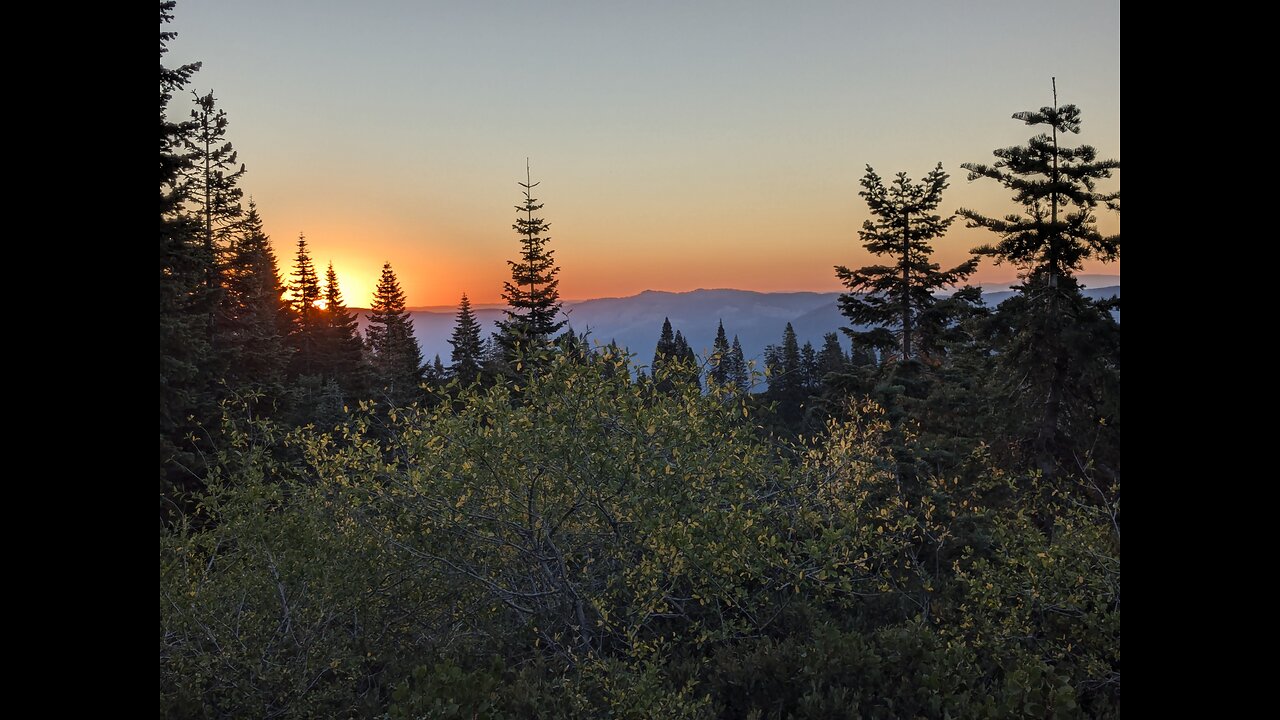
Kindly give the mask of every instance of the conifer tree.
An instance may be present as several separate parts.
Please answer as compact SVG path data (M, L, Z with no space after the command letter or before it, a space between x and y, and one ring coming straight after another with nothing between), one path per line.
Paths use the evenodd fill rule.
M325 327L323 312L317 303L321 298L321 289L319 279L310 256L305 235L299 233L294 267L289 288L292 298L291 303L295 325L289 339L294 349L293 369L295 375L313 376L321 372L323 364L320 357Z
M765 350L765 361L768 374L768 387L767 396L777 403L777 417L788 427L796 427L801 417L803 405L807 395L805 384L805 369L798 340L791 323L786 324L781 345L768 345Z
M679 363L682 377L689 382L701 387L700 374L697 361L697 357L681 331L677 330L674 337L673 359Z
M723 387L729 385L732 366L731 349L721 320L718 325L717 333L712 345L711 369L709 373L709 382L713 382Z
M1056 79L1054 81L1054 105L1013 114L1013 118L1031 126L1047 125L1051 132L1030 138L1027 145L994 150L998 161L992 165L964 163L970 179L992 178L1013 192L1015 201L1024 206L1024 214L993 218L962 207L957 213L968 220L968 227L988 229L1001 237L998 244L976 248L975 253L1026 268L1028 280L1033 278L1052 289L1059 279L1079 269L1085 259L1114 260L1120 258L1119 236L1104 236L1097 230L1094 212L1100 203L1118 210L1119 192L1098 192L1096 181L1111 177L1111 170L1121 167L1118 160L1098 160L1096 148L1086 145L1070 148L1059 146L1059 134L1080 133L1080 109L1074 105L1057 106Z
M367 391L366 373L363 346L358 327L358 318L346 307L334 266L330 261L326 272L325 285L325 306L321 314L322 326L318 351L318 363L321 374L335 381L348 399L362 398Z
M545 235L550 225L534 214L543 207L532 195L532 189L541 183L533 183L527 166L526 183L518 183L524 190L524 202L515 208L524 216L518 216L512 227L521 237L520 260L508 261L513 279L504 283L503 297L510 307L505 311L506 319L498 322L499 334L504 351L510 354L518 344L530 349L543 346L566 324L567 320L557 319L561 312L557 275L559 269L554 262L554 252L546 246L551 238Z
M432 362L427 364L423 370L423 381L428 385L432 387L437 387L442 385L448 381L450 374L444 365L439 354L436 354Z
M423 378L423 359L420 347L414 336L410 315L405 308L405 297L389 262L384 265L374 296L366 336L373 375L385 398L394 405L406 405L420 397L419 386Z
M751 380L746 361L738 336L735 335L730 352L729 383L743 393L750 389Z
M664 323L660 332L660 337L656 347L654 357L651 366L651 370L655 372L670 358L674 356L675 352L675 342L674 333L669 318L664 318Z
M212 289L219 285L217 269L229 247L242 213L241 205L242 191L237 184L245 172L245 165L238 164L237 153L226 137L228 123L225 111L217 107L212 91L203 96L193 93L196 107L191 111L190 132L184 140L192 159L187 178L188 194L201 223L205 255L211 260L206 266L205 284Z
M1118 428L1118 399L1113 405L1105 396L1106 388L1119 386L1119 327L1111 315L1119 300L1094 303L1084 296L1074 274L1086 259L1116 260L1120 255L1119 236L1104 236L1096 227L1095 209L1101 204L1118 211L1120 192L1099 192L1097 183L1119 168L1119 160L1099 160L1096 149L1087 145L1070 148L1059 145L1059 135L1080 132L1080 109L1074 105L1058 106L1055 79L1053 105L1014 114L1013 118L1031 126L1047 125L1050 131L1031 138L1027 145L996 149L994 165L966 163L969 179L990 178L1004 185L1023 208L1023 214L992 218L965 208L958 211L971 227L988 229L1001 237L997 244L977 248L975 253L1023 268L1017 296L1001 304L996 317L1004 341L997 356L1004 377L1019 379L1011 390L1028 421L1025 435L1033 461L1046 474L1053 474L1060 460L1076 461L1086 428L1094 445L1099 428Z
M479 378L483 367L485 351L481 334L481 327L471 306L468 296L463 292L459 306L456 323L449 342L452 347L450 372L463 385L470 385Z
M803 384L803 374L800 351L796 335L792 325L789 321L785 326L780 355L780 374L781 386L785 392L793 393L799 390Z
M206 372L209 362L208 312L213 300L206 281L210 259L204 255L197 222L184 210L188 200L186 184L182 180L191 169L191 157L185 150L185 136L191 131L188 122L175 123L167 117L167 107L175 92L182 89L201 65L197 62L170 68L163 64L168 42L177 34L161 29L159 40L160 68L159 91L160 152L159 200L160 208L159 265L159 434L160 488L165 505L171 509L180 489L192 487L201 470L198 466L201 455L189 445L187 438L198 435L196 426L212 404L207 401ZM172 20L173 2L160 2L160 28Z
M838 335L833 332L824 334L823 348L818 353L818 366L819 380L829 374L843 372L848 361L839 342Z
M811 342L807 341L800 350L800 368L801 386L806 394L815 392L819 384L820 374L817 354Z
M230 388L256 390L266 393L268 401L278 400L282 395L284 378L291 353L285 341L292 323L275 257L256 206L251 200L248 211L233 241L224 272L224 292L218 320L218 347L226 356L226 379Z
M871 331L861 333L845 330L860 342L884 348L892 346L891 338L896 337L904 361L912 359L921 351L930 352L932 348L913 347L923 330L917 325L920 315L935 304L934 292L961 282L976 270L977 262L974 258L946 272L930 260L932 248L929 242L942 235L955 218L936 215L948 178L940 163L919 183L914 183L901 171L888 186L869 165L861 181L863 190L858 194L865 199L874 219L866 220L859 234L867 250L876 255L889 255L895 257L895 264L867 266L854 270L838 265L835 272L850 291L839 297L840 310L855 324L877 326Z

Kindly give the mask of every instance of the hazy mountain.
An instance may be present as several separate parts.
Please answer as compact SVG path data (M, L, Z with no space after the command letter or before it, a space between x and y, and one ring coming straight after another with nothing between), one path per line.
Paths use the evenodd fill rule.
M729 338L738 335L747 359L761 359L765 345L780 342L786 323L791 321L801 344L808 341L820 348L823 335L848 324L837 308L838 292L824 293L809 292L771 293L725 289L702 289L686 292L646 291L630 297L596 299L565 303L570 325L577 332L589 331L591 340L604 344L612 340L636 354L638 363L647 365L651 362L664 318L670 318L673 328L683 332L696 353L709 353L718 322L722 320ZM447 365L452 348L448 343L455 322L456 310L411 310L415 333L428 363L438 353ZM1087 297L1102 298L1120 294L1119 276L1082 276ZM502 311L491 306L475 310L486 336L497 328L494 323L503 316ZM983 300L993 307L1015 293L1001 284L989 284ZM362 330L367 323L367 310L357 310ZM1109 286L1091 285L1090 281L1111 281ZM848 350L848 340L841 334L842 345Z

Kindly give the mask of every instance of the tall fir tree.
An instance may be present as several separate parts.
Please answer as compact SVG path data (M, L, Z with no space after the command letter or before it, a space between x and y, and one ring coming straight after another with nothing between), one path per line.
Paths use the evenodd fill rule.
M182 180L190 170L192 158L185 149L190 127L187 122L174 122L167 116L168 103L200 67L198 62L168 68L163 64L168 42L177 35L162 28L173 19L174 2L160 2L160 72L159 97L160 146L159 329L159 451L161 507L163 515L169 518L182 502L180 495L199 486L201 452L187 439L204 435L198 431L199 425L211 416L212 403L206 389L209 358L208 314L213 297L205 280L212 260L203 252L198 223L185 211L188 187Z
M509 309L505 310L506 319L498 322L502 347L507 354L512 353L517 345L530 349L545 346L568 320L558 318L561 313L557 274L559 270L554 261L554 252L547 247L550 237L545 235L550 225L534 214L543 207L532 195L532 189L541 183L532 183L528 165L526 183L518 183L524 190L524 202L515 209L524 216L518 216L512 227L520 235L521 251L519 260L508 261L513 279L504 283L503 299L507 301Z
M462 385L469 385L479 379L483 368L485 351L481 334L481 326L471 306L468 296L464 292L460 301L455 327L449 342L452 347L450 372Z
M228 122L225 111L217 107L216 99L211 91L203 96L193 93L195 106L191 113L190 124L191 131L184 140L193 161L187 175L188 195L200 220L205 254L213 260L206 267L205 283L211 290L219 286L218 268L229 249L242 215L241 201L243 193L238 183L246 170L244 164L238 164L237 153L226 137Z
M664 318L664 322L660 332L660 336L656 347L651 369L655 372L670 358L674 356L675 352L675 341L674 332L671 324L669 318Z
M295 325L289 337L290 343L294 349L293 372L295 376L317 376L321 373L323 364L320 357L325 331L324 312L318 305L322 295L320 283L310 255L305 235L300 233L298 237L294 268L289 289L292 296L291 303Z
M1055 474L1063 462L1076 466L1099 442L1115 444L1113 464L1119 464L1119 326L1110 313L1119 307L1118 299L1094 302L1085 297L1074 274L1087 259L1119 260L1120 236L1105 236L1097 229L1095 212L1099 204L1119 211L1120 192L1100 192L1097 184L1121 166L1117 160L1101 160L1093 146L1061 147L1058 136L1081 131L1080 110L1076 105L1058 105L1055 79L1052 106L1013 114L1013 118L1031 126L1048 126L1050 132L1036 135L1025 145L994 150L997 162L992 165L966 163L969 179L992 178L1012 192L1015 201L1023 206L1023 214L994 218L963 208L957 213L967 219L969 227L988 229L1001 237L998 243L976 249L974 253L1021 267L1018 295L1001 304L995 320L1000 325L997 359L1003 377L1019 379L1008 389L1026 418L1021 432L1033 463L1046 474Z
M834 332L824 334L822 349L818 353L818 371L820 379L829 374L843 372L848 364L848 360L839 341L838 335Z
M820 380L820 368L817 353L811 342L806 341L800 350L800 370L801 384L806 394L810 394L816 391Z
M367 371L357 317L346 307L335 269L330 261L325 276L324 308L321 312L322 324L317 355L320 373L336 382L347 400L364 398L368 392Z
M992 178L1014 193L1014 200L1024 207L1024 214L994 218L963 207L957 213L967 219L969 227L987 229L1001 237L997 244L977 248L974 253L1023 267L1027 279L1033 279L1052 289L1062 277L1074 274L1086 259L1117 260L1120 254L1119 236L1104 236L1097 228L1094 212L1100 203L1118 211L1120 192L1098 192L1097 181L1111 177L1111 171L1120 168L1119 160L1099 160L1096 148L1086 145L1070 148L1059 146L1059 134L1080 133L1080 109L1074 105L1057 106L1056 78L1054 82L1054 105L1013 114L1013 118L1031 126L1047 125L1051 131L1031 138L1026 145L998 149L992 152L999 159L992 165L965 163L961 166L969 172L969 180Z
M250 200L248 211L233 241L223 274L224 290L218 321L217 346L226 356L226 381L231 389L263 392L269 408L282 398L286 371L291 353L285 341L291 324L291 315L285 299L276 259L255 204Z
M845 329L857 341L886 349L892 346L891 338L896 338L902 361L911 360L922 352L929 353L935 348L917 346L917 340L930 335L930 329L920 327L920 317L936 303L935 292L963 281L977 269L975 258L945 272L930 260L932 249L930 241L941 236L955 218L936 215L948 177L940 163L918 183L914 183L901 171L888 186L868 164L859 195L865 199L873 218L866 220L859 234L867 250L873 254L894 256L894 265L874 265L851 270L844 266L836 266L836 273L850 292L840 295L840 310L854 324L876 326L866 333Z
M724 329L722 320L720 320L712 348L711 369L708 374L709 382L713 382L722 387L729 385L732 365L731 349Z
M389 403L399 406L406 405L420 398L420 384L423 379L423 355L414 334L410 315L406 308L406 299L389 262L384 264L374 295L366 336L373 377L383 396Z
M740 342L739 337L735 334L730 352L729 381L732 386L745 393L750 389L751 381L749 369Z
M777 404L776 411L777 417L789 428L797 428L803 412L803 407L807 394L805 384L805 369L797 336L791 323L786 324L781 345L768 345L765 350L765 363L768 375L768 388L766 396Z

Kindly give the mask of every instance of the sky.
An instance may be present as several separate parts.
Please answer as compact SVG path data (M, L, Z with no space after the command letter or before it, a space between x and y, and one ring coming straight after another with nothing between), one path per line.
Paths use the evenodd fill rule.
M487 2L178 0L166 64L202 61L189 90L214 93L229 119L229 137L248 169L241 186L256 202L286 275L292 265L298 234L304 232L318 268L333 262L349 306L367 306L384 261L393 265L411 306L454 306L464 291L477 303L497 302L519 247L513 224L528 161L552 240L564 299L623 296L649 289L737 288L764 291L840 291L832 266L874 264L856 235L868 213L857 191L867 164L887 179L901 170L917 180L939 162L952 177L940 210L969 207L992 216L1018 210L994 180L968 181L961 162L991 163L994 148L1022 144L1040 130L1011 119L1013 113L1052 104L1051 76L1057 78L1059 103L1080 105L1084 129L1064 144L1092 144L1103 158L1120 158L1120 9L1118 0L1014 1L672 2ZM936 261L949 268L995 236L957 222L934 244ZM996 284L1014 278L1017 269L984 261L974 281ZM1119 233L1119 216L1103 208L1097 215L1102 232ZM1119 264L1089 263L1084 272L1119 274ZM172 116L188 109L180 96L169 107ZM1119 189L1118 173L1101 188Z

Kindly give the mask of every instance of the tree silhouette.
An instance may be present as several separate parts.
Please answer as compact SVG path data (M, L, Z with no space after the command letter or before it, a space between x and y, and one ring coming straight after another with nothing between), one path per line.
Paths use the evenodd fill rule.
M361 398L367 390L367 375L362 342L358 328L358 319L346 306L332 261L326 270L325 287L325 306L321 313L322 324L317 358L321 374L337 382L347 399Z
M472 309L468 296L463 292L459 306L456 323L449 342L452 347L450 371L463 385L469 385L478 379L483 368L485 351L481 334L481 327Z
M290 311L286 302L275 255L255 204L250 200L249 209L234 239L223 273L224 291L218 319L218 347L226 356L226 379L230 387L239 390L253 390L265 393L270 401L282 396L284 380L291 353L285 341L292 323Z
M507 301L509 309L505 310L506 319L498 322L499 333L504 350L509 354L520 344L527 349L544 346L568 321L558 318L561 312L558 290L557 267L554 262L554 252L546 246L551 238L545 235L550 225L533 214L543 207L532 195L532 189L541 183L532 182L527 164L527 182L518 184L524 189L524 203L515 207L524 217L518 216L512 227L521 237L521 252L519 261L508 261L513 279L504 283L503 299Z
M293 363L294 374L310 376L320 372L322 364L320 357L325 324L322 309L317 306L322 294L319 279L310 256L305 234L299 233L294 267L289 288L292 298L291 303L295 325L289 339L295 351Z
M1017 296L1001 304L997 317L998 361L1006 378L1019 378L1010 391L1030 423L1029 449L1037 466L1046 474L1054 474L1059 463L1077 457L1075 437L1096 436L1099 427L1118 428L1118 404L1107 409L1104 388L1119 386L1119 328L1110 311L1119 307L1118 299L1095 303L1084 296L1074 274L1086 259L1118 260L1120 252L1119 236L1106 237L1097 230L1094 212L1099 204L1119 210L1120 192L1099 192L1096 183L1120 167L1118 160L1098 160L1096 148L1086 145L1068 149L1059 145L1059 134L1080 132L1080 110L1074 105L1058 106L1055 80L1053 105L1012 115L1029 126L1048 125L1051 131L1031 138L1026 145L994 150L995 165L965 163L970 179L991 178L1004 185L1023 208L1023 214L992 218L968 209L958 210L970 227L988 229L1001 237L998 243L978 248L973 252L1021 267L1022 279Z
M932 251L929 241L942 235L954 219L934 214L941 201L948 177L940 163L919 183L912 183L905 173L899 172L892 184L886 185L869 165L861 181L863 189L859 194L865 199L873 217L865 221L859 234L865 248L873 254L896 256L894 265L874 265L851 270L844 266L836 266L836 274L850 291L839 297L841 312L855 324L879 326L868 332L846 331L858 341L882 348L892 347L891 337L897 337L903 361L913 359L913 341L923 333L915 321L936 303L934 292L961 282L976 270L977 260L973 259L944 272L930 258Z
M391 265L388 261L383 267L381 276L374 295L366 336L374 379L382 389L385 397L394 405L406 405L420 396L419 386L423 378L423 355L413 332L410 315L405 308L405 298Z

